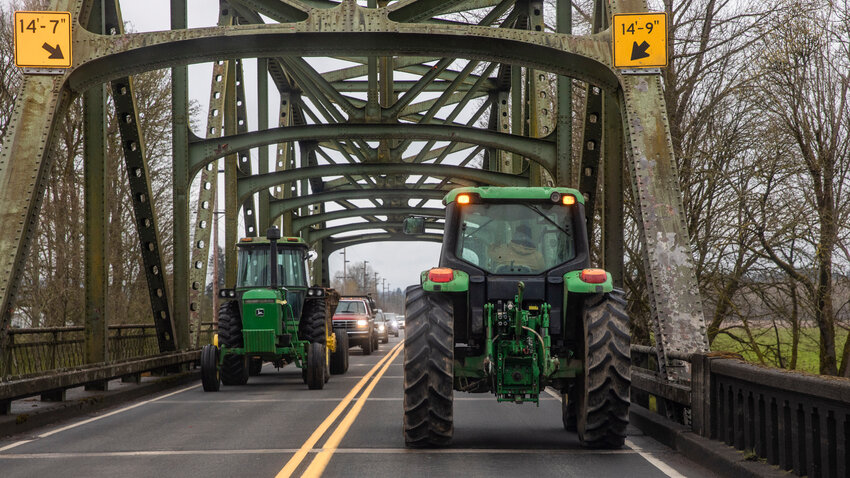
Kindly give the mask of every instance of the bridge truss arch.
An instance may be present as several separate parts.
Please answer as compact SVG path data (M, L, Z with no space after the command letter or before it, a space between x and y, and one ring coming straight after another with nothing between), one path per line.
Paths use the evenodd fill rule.
M73 98L83 94L86 111L86 212L87 322L95 335L101 334L107 277L102 259L106 250L102 204L104 89L111 87L115 115L119 120L137 224L161 350L194 348L208 254L213 199L218 189L224 189L226 242L235 243L240 211L246 235L254 235L279 219L285 233L305 235L321 254L313 275L327 282L327 256L342 247L378 241L416 240L437 241L442 235L401 236L399 218L460 185L559 185L580 187L592 211L599 191L604 191L603 224L595 230L604 236L604 264L622 285L623 237L622 196L624 164L639 208L640 224L660 355L673 376L678 369L665 353L706 350L705 328L687 233L659 75L623 75L612 67L608 19L612 13L645 11L643 0L595 0L596 21L591 35L571 35L571 2L558 0L556 12L547 12L542 0L367 0L361 1L231 0L220 2L217 26L187 29L187 0L171 0L171 30L124 34L118 0L54 0L53 9L73 12L74 65L61 76L27 75L0 156L0 201L6 210L0 217L0 311L0 344L38 218L55 128ZM173 252L173 298L164 293L163 267L153 205L133 91L131 75L158 68L172 68ZM187 64L214 61L206 126L200 135L189 128ZM258 129L249 132L242 58L258 58ZM580 147L573 151L572 78L587 83ZM278 125L269 125L270 82L276 90ZM190 187L196 176L201 186L194 215L190 213ZM324 228L328 221L361 216L366 222ZM228 247L227 283L235 279L235 257ZM546 31L546 17L557 18L557 32ZM225 163L223 185L217 172L219 162ZM373 229L385 232L351 235L352 231ZM91 346L91 361L103 353ZM324 69L312 57L326 57Z

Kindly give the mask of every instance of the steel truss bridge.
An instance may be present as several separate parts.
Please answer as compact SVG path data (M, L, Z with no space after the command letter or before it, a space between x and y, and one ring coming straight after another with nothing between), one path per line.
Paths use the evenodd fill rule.
M280 223L285 235L301 235L318 253L313 272L314 282L329 284L328 256L340 248L376 241L442 241L442 208L432 206L448 190L461 185L573 186L585 194L591 232L602 246L602 265L623 285L623 189L629 186L636 205L656 341L655 347L633 347L632 401L648 407L648 394L658 397L670 417L689 423L694 432L755 453L797 474L844 476L850 467L846 444L850 427L850 385L760 369L710 355L678 181L660 75L619 71L612 64L611 14L646 12L645 0L595 0L591 31L574 35L570 0L557 0L553 11L540 0L221 0L216 27L187 29L187 0L171 0L169 31L125 33L118 0L54 0L50 9L71 12L74 61L62 74L27 71L0 154L0 415L8 414L13 399L40 394L44 400L62 400L67 388L195 361L211 330L199 311L206 283L214 199L223 188L226 244ZM84 108L85 326L26 331L8 328L25 259L35 237L57 129L73 101L82 95ZM106 120L117 119L150 299L153 326L114 326L105 315L108 288L105 197ZM146 154L132 75L170 67L172 95L172 265L165 265ZM52 371L24 378L10 376L9 367L16 336L29 333L52 334ZM207 118L202 130L189 127L188 64L213 62ZM258 129L248 131L246 75L256 75ZM429 216L428 232L415 237L401 234L401 218L410 214ZM226 249L226 283L235 283L235 251ZM79 350L82 358L66 362L62 350ZM257 58L257 71L244 71L244 58ZM138 341L137 331L155 340L155 349ZM136 358L115 352L138 346ZM167 269L172 271L173 292L165 286ZM357 218L356 222L334 226L331 221Z
M313 270L314 282L329 283L328 255L342 247L387 240L441 241L441 210L425 206L459 185L577 185L587 198L589 212L602 203L601 223L592 226L604 246L604 265L622 285L624 169L640 210L640 228L660 358L671 377L687 369L667 355L707 350L705 328L688 239L659 74L626 75L613 68L609 17L613 13L646 11L644 0L596 1L592 32L573 36L570 1L558 0L556 12L547 12L541 0L342 0L232 0L220 2L217 27L187 29L187 1L171 0L169 31L125 33L118 0L55 0L51 9L72 12L74 65L61 75L27 74L0 157L0 247L1 341L8 342L6 332L23 264L37 225L55 129L73 100L82 94L85 113L85 227L86 359L91 363L106 361L107 287L104 198L105 118L113 114L118 121L160 352L197 348L201 299L206 277L214 199L218 188L224 188L226 244L237 242L240 213L245 235L254 236L279 220L285 235L302 235L320 255ZM172 70L173 294L167 294L160 240L132 75L164 67ZM203 132L190 129L187 64L213 61L208 117ZM258 129L249 132L243 76L256 73ZM434 217L424 235L410 237L400 234L400 219L413 212ZM573 135L573 84L584 84L583 129ZM235 251L226 249L226 282L235 283ZM257 72L244 72L242 58L258 58ZM327 228L326 222L343 218L362 218L359 222ZM279 105L269 105L269 87L278 90ZM269 107L278 109L278 124L269 124ZM199 196L190 197L192 181L200 181ZM217 184L219 163L224 162L224 184ZM112 95L114 108L107 108L106 91ZM357 207L355 200L369 200L370 207ZM270 158L268 145L276 145L276 158ZM256 169L249 154L257 147ZM557 32L546 31L546 22L556 25Z

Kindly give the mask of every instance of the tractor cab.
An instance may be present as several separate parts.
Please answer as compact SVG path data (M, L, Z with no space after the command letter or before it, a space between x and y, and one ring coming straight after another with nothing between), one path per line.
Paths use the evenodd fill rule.
M238 266L236 288L236 293L241 297L246 291L259 288L272 288L272 267L276 269L276 284L274 288L279 290L282 296L292 307L294 316L300 316L308 288L308 281L305 260L308 254L308 246L300 237L283 237L275 239L276 261L272 261L272 245L269 237L247 237L241 239L237 245L238 253Z

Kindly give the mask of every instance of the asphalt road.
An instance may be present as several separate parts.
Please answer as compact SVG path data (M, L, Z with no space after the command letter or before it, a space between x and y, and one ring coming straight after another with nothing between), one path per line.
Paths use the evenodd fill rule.
M430 450L405 450L402 435L402 353L400 340L393 338L375 353L366 357L353 347L349 373L332 377L322 391L311 391L302 383L300 370L291 366L277 371L267 363L261 375L250 380L246 386L224 387L217 393L205 393L197 384L34 432L0 440L0 474L3 478L46 476L77 477L267 477L282 476L385 477L455 476L472 477L512 476L603 477L705 477L716 476L633 429L623 450L591 451L580 448L576 435L562 430L559 399L546 394L539 405L498 404L490 394L455 393L455 434L451 448Z

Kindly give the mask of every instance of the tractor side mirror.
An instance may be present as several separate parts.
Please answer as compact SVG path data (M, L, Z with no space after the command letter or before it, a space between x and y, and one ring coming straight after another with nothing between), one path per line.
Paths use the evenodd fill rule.
M309 250L306 255L306 257L309 261L313 261L314 260L318 257L318 253L317 252L313 250Z
M425 217L410 216L405 218L403 222L403 233L407 235L413 235L420 234L424 233L425 229Z

